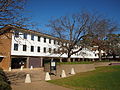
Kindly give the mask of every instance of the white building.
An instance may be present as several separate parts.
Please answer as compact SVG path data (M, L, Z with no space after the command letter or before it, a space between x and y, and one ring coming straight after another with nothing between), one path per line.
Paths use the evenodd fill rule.
M10 57L5 60L8 62L9 62L7 68L10 66L13 68L18 68L22 65L24 65L24 67L31 67L29 66L38 67L42 67L45 61L52 59L57 60L59 60L58 61L62 59L65 60L66 57L67 59L67 55L65 54L61 54L63 55L56 53L53 52L57 51L60 43L58 38L45 34L40 33L35 31L23 29L13 26L9 25L1 29L2 31L6 32L7 29L9 36L10 39L8 40L9 42L9 47L5 44L6 42L6 38L5 40L2 38L0 40L1 42L5 42L1 45L1 49L3 45L5 50L8 48L7 47L11 50L7 50L10 52L9 55L7 53L6 58L8 56ZM98 55L97 55L92 51L88 49L84 49L78 53L71 56L72 59L76 60L82 58L92 58L90 59L98 58ZM4 57L2 62L1 60L1 65L5 66L4 65L4 59L5 59ZM6 37L5 36L4 33L1 37ZM1 52L3 56L4 50L3 50ZM6 48L4 47L6 46ZM8 60L9 59L11 60Z

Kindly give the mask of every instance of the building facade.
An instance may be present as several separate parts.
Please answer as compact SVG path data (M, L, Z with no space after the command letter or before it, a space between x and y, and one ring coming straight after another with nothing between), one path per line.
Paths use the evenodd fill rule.
M28 30L14 26L9 25L1 29L2 33L0 36L0 65L3 69L7 69L11 66L13 68L20 68L21 65L24 65L24 67L29 68L30 66L37 67L43 67L45 62L52 59L59 61L64 60L66 60L67 56L67 54L54 53L59 50L60 44L60 39L49 35L40 33L35 31L29 30ZM98 55L97 55L92 51L88 49L83 49L83 50L71 56L71 59L74 60L80 60L82 58L89 58L93 59L98 58Z

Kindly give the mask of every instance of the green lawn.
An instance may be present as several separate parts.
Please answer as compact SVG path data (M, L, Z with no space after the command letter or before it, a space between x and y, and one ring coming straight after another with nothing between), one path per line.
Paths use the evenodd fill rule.
M102 67L96 68L96 70L94 71L82 73L80 73L70 77L56 80L52 80L48 82L52 83L66 87L71 88L77 90L120 90L120 66L109 66L107 67Z

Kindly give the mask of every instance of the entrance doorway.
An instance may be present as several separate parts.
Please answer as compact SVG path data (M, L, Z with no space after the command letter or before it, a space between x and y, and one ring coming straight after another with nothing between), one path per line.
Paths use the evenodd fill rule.
M22 66L24 66L26 69L26 64L27 58L12 58L11 67L13 69L17 69L21 67Z

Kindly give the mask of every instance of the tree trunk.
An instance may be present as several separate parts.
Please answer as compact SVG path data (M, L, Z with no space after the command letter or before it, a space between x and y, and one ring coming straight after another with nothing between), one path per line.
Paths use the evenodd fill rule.
M60 62L62 62L62 58L60 58Z
M71 59L70 56L67 60L67 62L71 62Z
M101 49L97 50L99 51L98 57L99 55L99 61L103 60L102 59Z
M113 59L116 60L116 54L113 54Z

